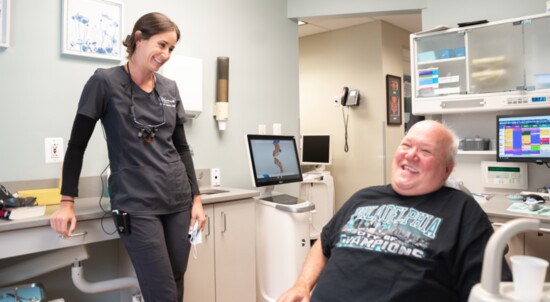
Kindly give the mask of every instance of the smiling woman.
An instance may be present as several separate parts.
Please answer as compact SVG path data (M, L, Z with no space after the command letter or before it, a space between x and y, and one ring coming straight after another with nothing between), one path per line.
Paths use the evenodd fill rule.
M183 277L187 267L190 243L187 237L179 234L187 234L189 226L197 224L202 231L206 219L203 210L194 167L183 126L185 121L184 110L176 82L157 73L164 63L168 61L181 34L176 24L162 13L148 13L139 19L124 44L127 48L128 64L104 69L97 69L83 89L65 158L62 181L60 208L50 217L51 226L57 232L69 237L76 227L74 203L78 193L78 180L82 165L84 152L98 120L102 122L106 137L111 171L108 188L115 223L123 222L116 228L133 264L145 301L183 301Z

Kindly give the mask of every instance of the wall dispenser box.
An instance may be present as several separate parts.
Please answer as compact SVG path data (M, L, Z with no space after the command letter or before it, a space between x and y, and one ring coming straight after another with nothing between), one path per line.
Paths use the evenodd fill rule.
M164 65L162 69L162 74L167 77L175 81L176 81L185 111L187 117L192 118L198 117L203 110L202 82L203 74L202 59L176 55L172 54L169 60Z

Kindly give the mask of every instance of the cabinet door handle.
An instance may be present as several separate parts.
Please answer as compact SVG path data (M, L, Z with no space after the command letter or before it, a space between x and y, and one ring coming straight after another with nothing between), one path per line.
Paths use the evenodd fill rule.
M221 231L223 234L226 230L226 214L223 212L221 212L222 225L222 229Z
M207 234L206 232L205 237L209 236L210 234L210 218L207 214L206 216L207 224Z
M87 231L83 231L85 232L78 233L74 233L69 236L67 236L59 235L59 237L64 239L69 238L78 237L87 235Z

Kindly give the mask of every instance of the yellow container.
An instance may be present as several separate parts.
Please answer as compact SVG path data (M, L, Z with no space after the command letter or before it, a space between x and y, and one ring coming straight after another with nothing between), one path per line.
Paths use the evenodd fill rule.
M30 197L32 196L37 198L36 202L38 206L39 205L55 205L60 204L61 196L60 192L60 188L51 188L47 189L25 190L18 191L18 197Z

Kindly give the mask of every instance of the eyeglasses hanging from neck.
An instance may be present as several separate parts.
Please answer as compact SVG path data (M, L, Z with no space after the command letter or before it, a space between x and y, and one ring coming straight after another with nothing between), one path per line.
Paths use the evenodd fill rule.
M133 84L138 85L132 80L130 71L129 62L126 65L128 72L128 76L130 80L130 86L131 100L130 113L133 119L134 124L139 130L138 137L149 143L152 141L158 131L158 128L162 126L166 123L166 119L165 115L164 106L160 97L156 89L156 83L154 83L153 91L157 98L159 102L162 118L162 122L153 125L145 123L140 122L137 118L135 113L134 104L134 97Z

